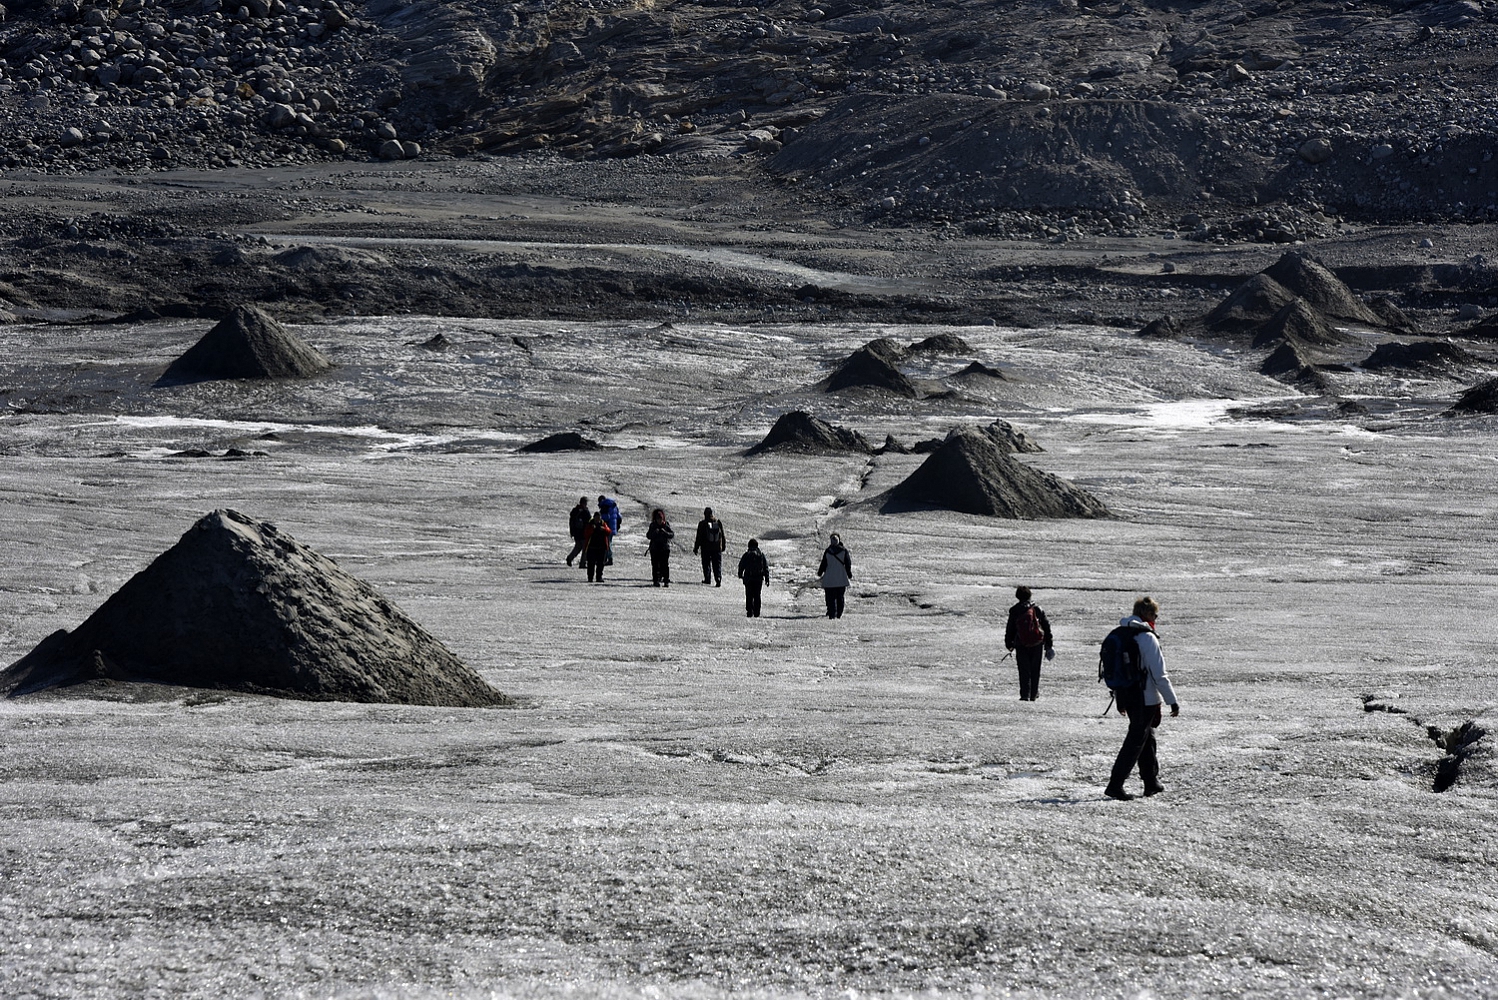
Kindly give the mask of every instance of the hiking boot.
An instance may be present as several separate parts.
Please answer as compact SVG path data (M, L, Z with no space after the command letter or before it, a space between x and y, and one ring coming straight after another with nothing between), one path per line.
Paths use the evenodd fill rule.
M1119 786L1110 785L1104 789L1104 795L1110 798L1121 801L1127 801L1132 800L1136 797Z
M1143 793L1147 798L1161 793L1165 791L1165 786L1157 782L1145 785Z

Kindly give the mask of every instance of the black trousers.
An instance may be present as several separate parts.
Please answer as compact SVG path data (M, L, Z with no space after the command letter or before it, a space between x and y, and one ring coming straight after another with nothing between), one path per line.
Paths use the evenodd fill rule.
M720 584L722 573L722 556L721 551L715 552L710 552L703 550L701 554L701 559L705 584L710 581Z
M587 578L589 582L601 582L604 577L604 569L607 564L607 553L600 553L588 552L585 557L585 564L587 571Z
M1034 701L1038 696L1038 685L1044 649L1043 644L1027 648L1019 648L1015 650L1015 655L1018 671L1021 700Z
M846 587L830 587L825 589L825 598L828 618L840 618L844 610Z
M566 558L567 565L570 565L575 558L579 556L583 551L584 544L581 538L576 538L574 542L573 548Z
M652 550L650 554L652 569L652 577L654 585L669 584L670 580L669 559L670 555L669 551L659 552Z
M764 581L760 578L747 576L744 580L746 607L746 616L751 617L759 617L761 610L761 593Z
M1121 788L1136 766L1146 787L1158 784L1159 768L1154 730L1160 719L1160 707L1144 705L1142 690L1117 697L1119 708L1128 714L1128 730L1111 772L1109 787Z

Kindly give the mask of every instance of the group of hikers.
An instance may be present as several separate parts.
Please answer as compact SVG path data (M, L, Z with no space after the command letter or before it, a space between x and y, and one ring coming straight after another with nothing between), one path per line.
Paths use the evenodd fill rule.
M587 497L580 497L568 520L574 547L565 559L569 568L580 555L589 582L603 582L605 567L613 564L613 541L619 532L622 519L616 500L601 494L597 511L590 510ZM846 590L852 581L852 561L838 534L832 533L818 569L819 583L824 590L828 618L840 618L844 611ZM704 585L722 586L722 557L727 548L727 536L721 521L708 506L697 526L692 552L700 556ZM737 577L744 583L746 617L760 617L762 588L770 579L770 566L756 539L750 538L738 562ZM669 588L671 584L670 567L671 544L676 535L663 510L655 508L645 532L651 564L653 586Z
M1173 716L1179 716L1179 704L1166 670L1155 625L1161 606L1151 597L1143 596L1101 644L1098 680L1107 682L1113 706L1128 719L1128 732L1115 760L1104 794L1112 799L1129 800L1135 797L1123 787L1137 766L1145 797L1162 793L1154 730L1160 725L1165 705ZM1053 637L1048 616L1034 601L1030 587L1018 586L1006 621L1004 645L1016 658L1020 701L1037 701L1042 662L1054 659ZM605 567L613 563L612 544L622 520L616 500L600 495L597 512L589 509L587 497L581 497L569 516L573 547L566 559L569 568L580 555L589 582L603 582ZM841 618L844 611L846 590L853 580L852 557L837 533L832 533L817 569L819 586L825 591L826 618ZM708 507L698 524L692 551L701 558L703 584L722 587L722 557L728 545L723 524ZM760 617L761 591L770 578L770 566L756 539L750 538L739 561L737 574L745 589L746 617ZM646 531L654 587L669 587L671 545L675 533L662 509L655 508Z

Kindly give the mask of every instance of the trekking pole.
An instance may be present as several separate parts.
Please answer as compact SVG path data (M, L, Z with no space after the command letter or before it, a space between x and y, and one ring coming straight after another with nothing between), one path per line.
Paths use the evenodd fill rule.
M1006 654L997 662L1001 663L1008 659L1009 657L1013 655L1013 651L1011 650L1006 652Z
M1116 694L1110 691L1110 697L1109 701L1100 717L1106 717L1113 706L1115 700Z

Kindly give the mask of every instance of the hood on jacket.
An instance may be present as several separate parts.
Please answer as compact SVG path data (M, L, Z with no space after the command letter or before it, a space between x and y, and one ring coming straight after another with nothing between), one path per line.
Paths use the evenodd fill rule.
M1120 619L1119 623L1120 627L1141 627L1154 631L1153 625L1136 615L1130 614Z

